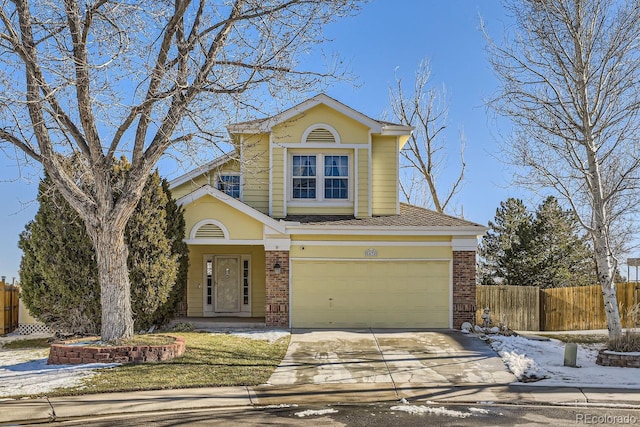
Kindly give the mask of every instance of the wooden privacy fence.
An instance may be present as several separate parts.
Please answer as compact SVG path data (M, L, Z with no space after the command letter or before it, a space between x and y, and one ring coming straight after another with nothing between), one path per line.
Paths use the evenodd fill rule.
M607 325L600 285L546 289L540 289L536 287L514 286L478 286L476 293L477 299L477 323L482 324L481 314L484 308L489 306L494 323L502 322L512 329L519 330L542 331L583 330L596 329L606 329ZM626 316L628 308L640 302L640 284L634 283L622 283L617 285L617 296L623 327L639 327L630 316Z
M480 286L476 286L477 323L481 325L482 323L481 315L485 307L489 307L492 320L496 324L502 322L512 329L535 331L539 330L540 320L540 291L538 287L522 286Z
M542 310L544 314L540 328L547 331L572 330L607 329L607 324L601 288L599 285L589 286L546 289L542 290L544 296L542 300ZM639 326L634 324L632 319L626 315L628 308L639 302L638 295L640 285L635 283L622 283L617 285L617 299L623 327L629 328Z
M0 280L0 335L8 334L18 328L19 320L19 287L6 284L4 277Z

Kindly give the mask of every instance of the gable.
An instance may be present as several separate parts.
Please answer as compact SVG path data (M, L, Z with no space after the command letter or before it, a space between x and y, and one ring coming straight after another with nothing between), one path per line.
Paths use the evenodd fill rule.
M219 239L224 240L253 240L257 241L263 239L263 224L257 220L235 209L210 195L207 194L184 205L185 227L187 239L196 243Z
M369 140L369 134L370 128L358 121L323 104L320 104L288 120L273 127L272 132L272 142L277 143L303 143L303 141L314 143L368 144ZM332 138L332 131L336 132L338 138ZM312 140L307 140L311 134Z

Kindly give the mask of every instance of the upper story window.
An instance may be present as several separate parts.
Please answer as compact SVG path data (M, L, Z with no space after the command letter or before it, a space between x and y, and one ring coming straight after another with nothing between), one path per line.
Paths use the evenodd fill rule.
M236 174L218 174L216 182L216 188L221 191L230 196L237 199L240 199L240 175Z
M292 172L293 182L293 199L316 199L316 194L317 182L316 177L317 173L316 160L317 160L315 155L293 155L293 168Z
M324 199L348 199L348 156L344 155L328 155L324 157Z
M349 155L320 154L308 155L294 155L292 157L292 199L296 200L349 200Z

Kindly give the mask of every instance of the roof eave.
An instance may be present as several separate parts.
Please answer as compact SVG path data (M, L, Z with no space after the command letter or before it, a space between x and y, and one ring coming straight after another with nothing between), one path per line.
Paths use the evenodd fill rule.
M234 155L237 155L237 151L235 149L225 153L211 161L188 172L170 181L169 182L169 189L171 190L193 179L205 174L211 170L229 161L234 159Z
M332 98L325 94L320 94L308 99L274 116L266 118L261 121L253 121L245 123L239 123L228 125L227 129L229 133L261 133L270 132L273 127L290 119L318 105L323 104L347 116L369 128L373 134L392 135L405 135L409 134L415 129L411 126L388 124L384 124L363 114L356 110Z
M405 226L361 226L339 225L309 225L297 223L285 223L287 230L292 234L380 234L397 235L401 234L406 235L410 233L411 235L438 236L474 236L479 237L485 234L488 228L481 226L439 226L435 227Z
M199 188L188 194L177 199L176 202L179 206L185 206L207 195L208 195L243 213L269 227L279 233L285 234L285 225L284 221L279 221L268 216L246 204L226 194L207 184Z
M382 135L398 136L409 135L416 129L412 126L396 125L386 125L382 127L380 133Z

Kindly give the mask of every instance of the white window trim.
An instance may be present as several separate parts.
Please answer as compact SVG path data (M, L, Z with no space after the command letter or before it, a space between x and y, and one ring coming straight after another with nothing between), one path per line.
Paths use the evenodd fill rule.
M327 151L307 152L297 152L294 150L288 150L286 165L287 169L287 201L289 206L300 207L312 207L316 206L321 202L323 206L332 207L344 207L353 205L354 195L355 191L354 186L354 180L355 170L353 153ZM325 188L324 183L325 178L324 171L324 156L347 156L348 160L348 167L347 184L348 198L344 199L324 199L324 193ZM297 199L293 198L293 156L297 155L308 156L316 156L316 199Z
M216 189L218 189L218 181L219 177L224 176L238 176L240 177L239 182L239 196L238 200L243 201L243 193L244 181L243 177L244 175L240 172L216 172L214 177L214 181L212 186ZM218 190L223 192L225 192L222 190Z

